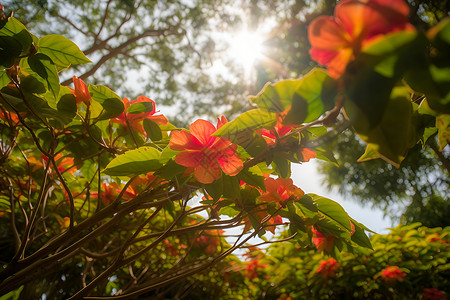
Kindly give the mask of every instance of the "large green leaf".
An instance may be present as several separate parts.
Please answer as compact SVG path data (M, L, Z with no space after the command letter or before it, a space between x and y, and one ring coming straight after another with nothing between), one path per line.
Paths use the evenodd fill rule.
M40 53L30 56L26 59L22 59L20 64L22 71L28 73L38 80L43 83L45 87L48 91L46 94L45 100L49 103L50 107L56 109L58 99L59 101L60 84L56 66L48 56L41 53Z
M47 35L39 39L38 46L38 52L45 54L52 59L52 60L58 68L58 70L64 69L72 65L82 64L91 62L83 53L76 44L67 38L61 35L51 34L52 35Z
M249 130L254 130L262 128L269 128L273 127L276 123L276 114L257 109L243 113L234 120L225 124L212 135L215 136L223 136L225 135L232 138L239 132Z
M98 119L108 119L116 117L120 115L124 110L124 105L122 100L119 96L106 86L100 85L89 85L89 91L92 97L91 101L92 100L98 102L102 106L103 110Z
M381 120L377 126L368 130L364 123L361 125L357 117L359 112L356 107L352 107L346 104L346 112L352 122L356 132L368 145L365 154L359 159L362 161L375 158L380 157L397 167L404 158L408 150L417 143L419 137L416 129L415 112L417 105L412 103L409 99L409 91L404 87L396 87L392 92L390 101L388 103Z
M113 176L131 176L143 174L156 170L162 166L159 160L161 153L157 149L150 147L142 147L138 149L131 150L113 159L106 167L104 171L105 174Z
M0 68L7 68L11 67L14 62L14 59L19 56L28 54L32 45L33 40L32 36L28 31L25 26L16 19L11 16L8 21L0 30Z
M313 194L308 194L313 200L317 205L318 210L328 218L336 222L344 228L351 232L352 230L350 220L348 215L341 205L334 201L324 197Z
M392 89L405 73L418 63L422 63L425 59L424 55L427 44L425 37L413 31L403 31L397 33L391 34L373 43L361 53L358 59L350 64L346 70L354 70L346 74L344 80L349 83L345 93L348 100L345 107L346 111L352 107L353 111L352 123L357 123L360 130L368 131L376 127L381 121L389 101Z
M267 84L258 95L250 97L250 100L257 105L260 109L265 111L279 113L283 112L287 113L283 121L284 124L298 124L307 123L315 120L319 117L326 111L331 109L334 104L334 97L336 89L336 85L327 72L321 69L315 69L300 79L296 80L287 80L281 81L275 84Z
M8 84L11 80L8 75L6 71L7 70L4 70L0 71L0 89L7 85L8 85Z

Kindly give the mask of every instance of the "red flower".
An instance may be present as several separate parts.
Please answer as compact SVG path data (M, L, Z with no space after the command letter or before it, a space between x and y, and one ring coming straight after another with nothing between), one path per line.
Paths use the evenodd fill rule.
M73 76L74 90L71 92L74 94L76 101L77 104L84 102L87 106L91 98L91 96L89 92L88 87L82 80L75 76Z
M73 158L69 157L63 157L63 154L59 153L54 158L54 159L57 164L57 168L60 173L69 172L67 173L73 174L76 170L77 169L72 166L74 166L74 162ZM49 162L49 158L45 155L41 154L43 160L47 163Z
M316 272L316 273L320 273L323 278L326 279L329 277L336 277L336 271L339 269L340 265L334 258L329 258L326 260L321 260L318 268Z
M269 177L264 180L266 192L259 197L260 201L269 202L273 202L284 203L287 199L295 201L299 199L304 196L304 192L301 189L294 185L292 179L278 178L276 179Z
M436 288L425 288L423 291L422 295L423 299L438 300L446 300L447 298L443 293Z
M259 131L260 135L264 138L268 146L273 145L277 142L279 138L284 136L289 133L292 129L294 127L290 126L283 125L279 122L277 122L277 123L273 129L269 130L264 128Z
M216 127L211 123L205 120L199 119L190 125L190 132L184 131L173 131L170 141L170 148L176 151L183 151L176 155L175 160L176 163L186 167L190 167L194 169L194 176L200 183L211 183L221 177L221 169L230 176L236 176L243 168L243 163L239 156L236 154L237 146L225 138L210 136L216 131ZM226 120L223 116L218 122L218 129Z
M145 131L141 122L145 119L149 119L158 124L162 125L166 125L168 122L164 115L153 115L156 113L155 102L152 100L144 96L139 96L137 99L130 102L127 98L123 98L124 108L124 112L117 117L111 120L111 122L118 123L128 128L128 123L132 129L139 132L145 136L147 135ZM126 112L130 105L137 103L146 103L144 102L152 103L152 110L148 112L138 113L128 113Z
M311 23L309 29L309 39L312 47L310 51L311 57L323 65L327 65L330 75L334 78L340 77L345 71L347 64L351 61L359 54L360 50L376 37L395 31L412 28L408 21L409 6L402 0L343 0L336 5L334 17L324 16L320 16Z
M104 205L107 206L111 204L116 198L118 194L117 192L118 188L117 184L113 182L114 183L109 184L105 183L104 182L102 186L104 191L101 194L101 199ZM90 197L97 198L98 198L98 192L92 192Z
M381 271L381 278L386 282L390 282L392 283L398 281L403 281L403 278L406 277L406 273L405 273L396 266L391 266L387 265L385 269Z
M324 250L329 253L330 253L333 246L334 240L334 236L329 234L323 233L313 227L312 226L311 230L313 234L312 240L319 252L320 251L324 251Z
M257 270L265 268L268 265L266 264L260 264L258 259L256 259L249 262L247 262L247 265L245 269L244 276L250 279L258 278L257 277Z

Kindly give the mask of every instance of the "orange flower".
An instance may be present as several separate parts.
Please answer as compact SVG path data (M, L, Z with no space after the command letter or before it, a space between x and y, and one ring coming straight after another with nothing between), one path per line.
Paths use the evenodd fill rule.
M329 277L336 277L336 271L339 269L340 265L334 258L329 258L326 260L321 260L318 268L316 272L316 273L320 273L323 278L326 279Z
M267 145L273 145L277 142L279 138L284 136L289 133L292 129L294 127L290 126L283 125L279 122L277 122L277 123L273 129L269 130L264 128L259 131L261 136L266 140Z
M91 96L89 92L88 87L81 79L75 76L73 76L74 90L72 90L73 95L75 96L76 102L78 104L82 102L84 102L87 106L91 98Z
M104 191L101 194L101 199L104 205L107 206L109 205L116 199L117 195L118 185L114 182L110 184L105 183L104 182L102 186ZM90 197L97 198L98 198L98 192L92 192Z
M173 131L170 141L170 148L176 151L183 151L176 155L175 162L180 165L194 169L194 177L201 183L211 183L221 177L221 170L231 176L237 175L243 168L243 163L239 156L236 154L237 146L224 137L218 137L210 136L216 131L216 127L211 123L205 120L199 119L190 125L190 132L184 131ZM218 122L218 129L226 120L223 116Z
M249 262L247 262L247 265L245 269L244 276L250 279L258 278L257 277L257 270L266 268L267 264L260 264L258 259L256 259Z
M365 46L376 37L395 31L413 28L408 22L409 6L402 0L343 0L336 5L334 17L324 16L320 16L312 22L309 27L309 39L312 47L310 51L311 57L323 65L327 65L330 75L334 78L340 77L345 71L347 64L354 59Z
M147 136L145 131L141 122L145 119L148 119L160 125L166 125L168 122L164 115L153 115L156 113L155 102L152 100L144 96L139 96L137 99L130 102L127 98L123 98L124 108L124 112L117 117L111 120L111 122L117 123L122 125L128 127L127 121L133 130L137 131L146 136ZM130 105L137 103L146 103L144 102L152 103L152 109L150 112L138 113L128 113L126 112Z
M312 226L311 230L313 234L312 240L319 252L320 251L324 251L324 250L329 253L330 253L333 246L334 240L334 236L332 235L323 233L313 227Z
M301 189L294 185L292 179L278 178L276 179L269 177L264 180L266 192L259 197L259 201L270 202L277 202L281 204L288 200L292 200L294 201L299 199L304 196L304 192Z
M57 170L61 173L67 172L71 174L72 174L77 170L74 166L74 162L73 158L69 157L63 157L63 154L59 153L54 157L55 161L58 165ZM42 154L41 155L43 160L47 163L48 163L49 159L46 155Z
M392 283L398 281L403 281L403 278L406 277L406 274L396 266L391 266L387 265L385 269L381 271L381 278L386 282L390 282Z

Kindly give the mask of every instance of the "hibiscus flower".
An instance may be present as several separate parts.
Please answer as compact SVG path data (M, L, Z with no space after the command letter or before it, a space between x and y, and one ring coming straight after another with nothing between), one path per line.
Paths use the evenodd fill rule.
M413 28L408 22L409 6L402 0L342 0L336 5L334 17L324 16L320 16L312 22L309 27L309 39L312 47L310 51L311 57L322 65L326 65L330 74L333 78L338 78L344 73L347 65L350 61L354 60L361 50L377 37L391 32Z
M175 156L175 163L183 166L194 169L194 176L197 181L207 184L213 182L221 177L221 170L231 176L235 176L243 169L243 165L242 161L236 152L237 146L224 137L215 137L211 135L216 131L216 127L211 123L205 120L199 119L190 125L190 131L173 131L170 141L170 148L176 151L182 151ZM218 129L227 121L223 116L218 122Z

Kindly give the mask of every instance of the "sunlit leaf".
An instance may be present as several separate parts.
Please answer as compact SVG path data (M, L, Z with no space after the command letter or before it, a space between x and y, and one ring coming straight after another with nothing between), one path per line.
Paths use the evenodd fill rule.
M124 110L124 105L122 99L115 93L110 89L105 86L101 85L89 85L89 91L91 95L93 100L101 104L103 111L99 117L101 119L108 119L119 116Z
M63 36L54 34L50 34L52 35L47 35L39 39L38 46L38 52L45 54L52 60L59 70L66 68L72 65L82 64L91 62L83 53L75 43Z
M141 147L141 148L133 150L128 151L112 160L107 166L104 171L105 174L113 176L132 176L136 175L145 174L149 172L157 170L161 165L159 160L161 153L154 148L150 147Z
M348 215L342 207L341 205L334 201L324 197L313 194L308 194L313 200L317 205L318 210L325 215L342 226L346 229L351 232L352 228L351 227L350 220Z
M254 110L248 111L240 115L234 120L225 124L214 133L213 136L223 136L225 135L231 138L241 131L244 131L249 129L254 130L262 128L269 128L273 127L276 123L276 114L274 113L267 112L260 110L256 109Z

